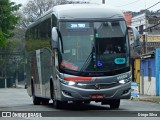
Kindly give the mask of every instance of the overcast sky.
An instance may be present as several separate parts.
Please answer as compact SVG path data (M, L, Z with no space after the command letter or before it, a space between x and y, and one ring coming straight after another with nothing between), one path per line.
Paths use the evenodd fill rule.
M160 4L160 0L105 0L107 6L108 5L113 6L123 11L135 11L137 12L141 10L149 7L159 2L159 4L158 4L155 6L149 9L149 10L153 10L156 11L160 9ZM16 3L20 3L24 4L28 2L26 1L30 1L28 0L10 0L16 2ZM97 3L101 4L102 2L102 0L80 0L83 1L91 1L93 3Z

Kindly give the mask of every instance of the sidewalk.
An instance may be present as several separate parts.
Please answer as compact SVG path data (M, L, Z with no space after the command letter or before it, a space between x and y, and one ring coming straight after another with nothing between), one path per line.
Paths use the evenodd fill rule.
M16 86L16 88L20 88L25 89L25 81L21 81L17 83L19 84ZM14 84L12 88L15 88L15 86Z
M133 100L142 101L151 102L160 104L160 96L153 96L143 95L138 96L140 97L134 98L133 99Z
M25 89L25 85L19 84L16 86L16 88L20 88ZM15 88L15 84L14 86L13 84L13 88Z

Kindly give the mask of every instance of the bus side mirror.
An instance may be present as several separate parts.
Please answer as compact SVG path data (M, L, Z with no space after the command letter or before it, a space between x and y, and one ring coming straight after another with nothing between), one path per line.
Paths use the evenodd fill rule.
M135 27L131 26L129 26L128 29L128 31L132 33L132 35L131 35L133 39L131 40L130 41L131 53L131 57L137 56L138 54L138 57L141 53L140 46L140 36L138 31Z
M53 49L57 49L58 47L58 32L56 27L53 27L52 30L52 47Z
M131 26L129 26L128 29L128 31L132 31L133 37L134 47L138 47L140 44L140 36L138 31L135 27Z

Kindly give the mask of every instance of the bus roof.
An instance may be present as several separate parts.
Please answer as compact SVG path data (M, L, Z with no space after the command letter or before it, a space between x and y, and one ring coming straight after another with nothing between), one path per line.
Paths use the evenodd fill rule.
M124 18L123 13L120 11L112 7L106 6L108 5L98 4L67 4L65 5L60 5L56 6L53 8L53 12L59 20L60 19L96 19L100 18L98 19L104 18L109 19Z
M42 21L46 19L53 14L58 18L56 19L63 20L61 19L66 20L81 20L102 19L124 19L124 17L123 13L119 10L115 8L106 5L100 4L65 4L63 5L58 5L54 7L40 17L33 23L31 25L30 24L28 28L30 28L38 24Z

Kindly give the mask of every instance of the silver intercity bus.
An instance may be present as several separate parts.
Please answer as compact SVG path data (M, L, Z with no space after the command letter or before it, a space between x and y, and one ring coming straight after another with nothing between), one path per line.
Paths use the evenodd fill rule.
M135 42L134 46L138 45L139 35L137 30L133 27L127 27L123 13L116 9L105 5L87 4L68 4L64 5L58 5L40 17L32 24L28 28L26 34L26 44L25 46L27 51L26 74L27 72L26 81L26 85L28 94L33 97L33 102L35 105L40 104L47 104L51 98L56 108L61 108L65 104L69 104L69 102L82 103L89 103L92 101L99 102L110 105L110 108L114 109L119 108L120 103L120 99L129 99L131 95L131 84L132 76L130 68L130 47L128 33L132 32Z

